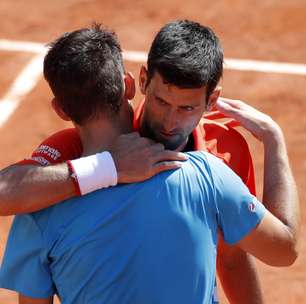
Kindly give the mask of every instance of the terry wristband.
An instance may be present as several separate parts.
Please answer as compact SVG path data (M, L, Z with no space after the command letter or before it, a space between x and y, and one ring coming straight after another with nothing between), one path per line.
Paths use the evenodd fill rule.
M106 151L104 152L89 156L69 161L72 170L75 175L81 195L83 195L92 192L101 188L105 188L111 186L117 185L117 172L113 158L109 152Z

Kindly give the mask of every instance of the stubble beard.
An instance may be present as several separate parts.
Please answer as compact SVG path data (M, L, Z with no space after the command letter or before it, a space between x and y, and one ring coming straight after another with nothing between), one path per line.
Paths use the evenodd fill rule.
M184 142L187 142L187 138L186 138L181 134L175 134L173 139L172 140L168 140L166 139L155 130L157 130L161 129L158 127L154 128L154 127L148 124L147 122L143 121L142 126L140 130L141 136L144 136L164 145L165 149L174 151L175 150L181 146Z

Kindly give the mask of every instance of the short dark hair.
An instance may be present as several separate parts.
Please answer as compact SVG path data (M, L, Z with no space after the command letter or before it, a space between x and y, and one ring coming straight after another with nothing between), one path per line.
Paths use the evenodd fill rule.
M153 41L149 52L147 64L148 68L148 84L156 71L161 75L164 81L182 88L197 88L207 85L207 96L209 96L215 88L222 76L223 70L223 51L218 38L211 29L196 22L185 20L179 20L166 24L157 34Z
M72 32L66 33L50 44L50 48L44 60L44 76L48 83L62 110L76 123L81 124L100 113L117 113L119 110L124 90L123 78L124 68L121 48L115 33L103 27L99 24L93 24L92 28L84 28Z

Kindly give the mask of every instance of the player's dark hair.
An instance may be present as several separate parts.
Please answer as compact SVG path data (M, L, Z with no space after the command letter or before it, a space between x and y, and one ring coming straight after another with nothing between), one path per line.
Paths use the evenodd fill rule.
M178 20L167 24L157 33L149 52L147 64L148 68L148 84L156 71L160 74L165 82L181 88L197 88L207 85L207 96L209 96L215 88L221 78L223 70L223 51L218 38L210 28L203 26L199 23L187 20Z
M115 33L105 28L98 24L94 24L91 28L85 28L64 34L58 39L50 44L50 48L44 60L44 76L48 83L62 110L76 123L81 124L100 113L117 113L120 108L124 90L123 77L124 69L121 48Z

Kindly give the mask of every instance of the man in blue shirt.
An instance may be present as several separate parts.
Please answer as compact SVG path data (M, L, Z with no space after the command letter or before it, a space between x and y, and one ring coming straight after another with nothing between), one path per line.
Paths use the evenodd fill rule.
M33 303L33 298L40 299L40 303L52 303L53 294L58 294L63 303L208 303L212 299L215 271L217 232L219 227L226 242L234 243L271 265L288 265L296 259L298 220L298 205L294 183L288 163L282 134L278 126L265 115L239 102L219 101L219 109L239 120L265 144L267 165L265 180L265 204L278 218L274 216L250 194L239 178L232 173L221 161L203 152L189 153L189 159L180 169L159 175L146 182L97 191L87 196L71 200L39 212L16 217L10 235L0 277L1 286L21 292L20 303ZM109 149L117 136L132 129L128 101L131 84L129 77L124 72L120 48L112 33L97 27L76 31L65 35L55 42L45 59L45 76L55 96L53 104L61 118L70 118L78 129L84 145L84 154L88 155ZM202 87L196 92L194 102L203 105L206 88ZM99 166L100 159L96 156L94 166ZM289 211L281 212L290 205ZM113 81L111 86L105 79ZM86 110L83 104L86 100Z
M212 298L216 268L217 230L221 228L225 241L231 244L236 243L256 227L265 214L265 208L251 195L246 187L232 171L218 159L206 152L191 152L181 169L161 174L145 182L120 186L104 190L99 190L89 195L67 201L39 212L16 217L11 231L1 272L2 287L10 288L33 298L47 298L58 293L63 303L147 303L209 303Z

